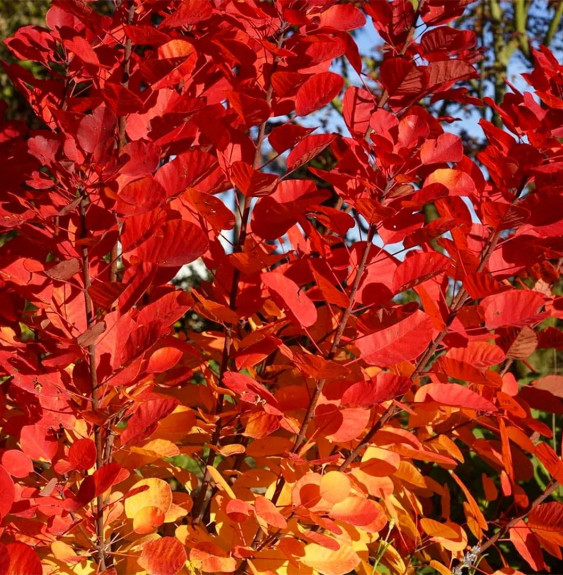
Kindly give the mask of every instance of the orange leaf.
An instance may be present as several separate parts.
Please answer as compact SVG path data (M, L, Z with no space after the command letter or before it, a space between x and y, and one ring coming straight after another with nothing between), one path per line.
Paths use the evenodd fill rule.
M303 564L316 570L323 575L345 575L354 569L360 563L360 559L351 546L341 542L339 550L332 550L315 543L305 546L305 555L300 559Z
M293 505L297 507L302 506L311 509L321 501L320 488L321 476L315 473L309 472L298 480L293 487L292 494L292 499Z
M533 570L538 571L545 567L540 546L537 539L522 519L509 530L509 536L517 551Z
M190 552L190 561L195 567L203 572L210 573L234 572L237 568L237 564L235 559L231 557L227 557L222 548L210 542L203 542L197 544Z
M145 543L143 547L142 553L138 561L139 565L148 572L149 575L175 575L184 567L187 557L185 549L178 539L174 537L162 537L162 538Z
M242 500L238 499L231 499L226 502L225 508L225 512L229 518L233 521L240 523L245 521L249 518L252 513L252 506L248 503Z
M362 471L370 475L380 477L385 477L390 475L396 471L399 467L401 462L401 458L399 454L386 449L370 446L364 453L360 467Z
M488 477L484 472L482 475L482 480L485 497L488 501L495 501L498 497L498 490L492 479Z
M479 526L484 530L488 529L488 525L486 520L477 502L474 498L469 490L459 478L456 474L452 472L452 476L463 492Z
M536 446L536 455L552 477L562 484L563 482L563 463L552 448L547 443L541 443Z
M279 529L285 529L287 526L287 521L274 504L268 499L260 495L259 494L256 498L254 506L255 506L256 515L270 525Z
M335 505L329 513L334 519L344 521L353 525L364 526L369 524L376 520L379 515L382 511L378 504L373 501L362 497L354 496L350 496Z
M135 514L133 521L133 530L139 534L147 534L153 532L164 522L165 514L159 507L149 506L143 508Z
M536 507L530 512L528 520L528 526L532 531L536 533L541 537L559 546L563 546L563 503L558 501L552 501L547 503L541 504Z
M159 348L152 353L148 362L147 369L147 373L162 373L173 368L180 360L184 353L178 348L169 346Z

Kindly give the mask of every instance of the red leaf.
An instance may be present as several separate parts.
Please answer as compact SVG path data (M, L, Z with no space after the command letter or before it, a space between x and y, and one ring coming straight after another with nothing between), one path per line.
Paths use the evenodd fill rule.
M29 425L22 427L20 434L20 441L23 452L33 459L44 459L49 461L53 459L57 453L58 449L58 442L51 431L47 428L37 425Z
M291 313L295 321L306 328L312 326L317 320L317 311L315 305L299 286L282 274L277 272L268 272L261 274L262 281L273 295L278 297L284 308Z
M18 478L26 478L33 470L33 463L30 457L21 451L13 449L15 450L8 450L3 453L0 461L5 470L12 476ZM0 511L0 515L2 515L1 509Z
M421 14L423 21L429 26L437 26L448 22L462 15L466 6L472 2L472 0L458 0L454 2L445 2L442 0L429 0L423 3Z
M189 188L182 196L182 200L186 199L197 211L204 219L210 227L216 230L222 230L231 229L235 223L235 219L234 215L225 205L220 199L210 194L200 192L193 188Z
M169 29L181 28L185 26L192 26L208 19L213 15L213 7L209 0L183 0L176 10L167 16L158 28Z
M374 111L376 104L373 94L367 90L359 88L351 85L346 91L343 100L343 116L350 133L357 136L364 136L369 128L371 115Z
M418 309L414 314L385 329L367 335L357 340L355 344L360 351L360 355L366 363L383 367L395 364L400 362L413 360L423 352L433 339L432 318Z
M77 140L79 144L84 151L93 155L93 160L98 161L106 149L110 147L114 138L117 119L111 110L105 107L99 107L91 114L83 118L80 122L77 133Z
M343 87L344 81L342 77L332 72L323 72L325 73L316 74L307 80L299 89L297 93L295 102L297 115L305 116L328 104L339 94Z
M352 384L344 393L342 397L342 404L363 407L371 407L380 403L403 395L409 390L412 383L409 378L387 372L383 373L379 373L376 378L369 381L363 381Z
M435 252L409 254L402 263L396 268L393 280L393 289L394 293L399 293L427 280L447 270L451 267L452 263L450 259L443 255Z
M157 264L166 267L178 267L196 260L204 254L208 247L208 240L200 228L194 223L178 219L174 219L163 224L143 243L134 251L138 260Z
M127 428L120 435L121 445L131 443L135 444L150 436L156 429L159 421L174 411L179 404L179 400L175 398L157 398L142 403L129 420L127 424Z
M183 192L190 187L196 187L206 180L214 171L217 167L217 159L212 155L199 149L193 149L178 155L175 159L167 163L158 170L155 175L155 179L166 191L168 197L174 196Z
M505 353L497 346L490 343L477 341L475 342L469 342L466 347L456 347L449 349L445 357L469 364L476 368L487 368L501 363L505 358Z
M85 348L96 343L100 337L105 331L106 325L104 321L99 321L90 327L76 338L77 344L82 347Z
M514 290L507 291L484 298L480 304L484 311L485 317L485 324L488 329L495 329L502 326L522 326L538 320L542 316L537 312L544 302L544 297L540 294L536 292L524 290Z
M551 446L546 443L540 443L536 448L536 454L538 458L553 478L560 483L563 483L563 462L559 456L555 452Z
M159 539L146 542L143 546L141 555L138 561L139 565L151 575L176 575L184 566L187 560L187 556L185 548L176 537L163 537Z
M312 132L314 128L308 128L293 124L284 124L273 129L268 138L269 143L278 154L280 154L297 144L301 140Z
M451 54L464 50L468 50L474 47L476 43L476 36L473 30L460 30L446 26L432 29L423 35L419 45L424 53L425 59L429 61L435 58L439 60L443 58L444 50Z
M438 403L449 406L474 409L479 411L492 412L496 412L497 408L492 402L466 387L458 384L452 383L443 384L441 383L434 383L425 385L418 390L415 397L415 401L423 401L427 396Z
M470 63L460 59L458 60L443 60L432 62L427 66L429 87L434 87L439 84L446 83L448 84L463 80L467 80L473 78L478 77L478 73Z
M380 81L391 97L409 95L415 97L425 89L427 82L426 76L423 70L416 67L411 60L394 57L385 59L380 69Z
M225 386L236 393L242 401L249 403L256 404L261 400L272 406L277 406L277 401L273 395L262 385L253 379L243 374L229 371L225 373L222 380Z
M296 147L291 151L287 159L287 168L289 171L293 171L312 160L323 151L336 139L336 135L332 134L320 134L318 135L311 135L306 137L298 143Z
M279 178L274 174L266 173L253 169L251 165L241 161L235 161L231 167L231 179L234 185L247 197L261 197L266 196L274 192L276 186Z
M101 92L105 102L114 114L118 117L124 116L131 113L136 113L143 109L143 102L139 96L121 84L106 82L102 91Z
M361 28L365 25L366 19L363 13L356 7L350 4L337 4L330 7L321 14L320 18L319 27L327 27L346 32L354 29Z
M498 328L497 334L499 334L498 345L506 351L506 356L515 359L526 359L535 351L538 345L538 338L533 328L525 326L521 328Z
M64 281L70 279L74 275L79 272L81 268L81 264L79 258L73 258L71 259L62 261L56 264L48 269L46 269L44 273L49 277L55 280Z
M271 114L271 109L267 102L263 99L250 96L241 92L232 91L227 93L227 97L231 105L243 121L247 127L258 125L267 121Z
M96 67L100 67L100 62L96 53L88 41L81 36L78 35L71 39L64 40L64 45L67 50L75 54L83 62Z
M116 211L124 215L129 216L150 211L156 208L166 200L166 192L162 186L151 176L147 176L129 183L122 188L118 194L116 205Z
M7 557L7 562L3 563L0 558L0 575L42 575L43 569L39 558L33 549L24 543L18 542L14 542L4 545L0 544L0 556Z
M0 492L2 495L0 498L0 522L10 511L15 499L15 488L14 483L7 470L0 464Z
M443 133L436 139L431 139L424 142L420 150L422 164L431 164L447 162L458 162L462 160L463 156L463 145L461 139L456 135L448 133Z
M68 459L72 469L85 471L93 467L96 461L96 456L97 454L96 447L93 441L87 438L83 438L76 441L70 446Z
M126 478L130 474L125 470L117 463L109 463L96 470L93 474L86 477L82 483L76 496L75 500L78 505L84 505L103 493L116 483ZM124 477L122 471L126 474Z
M340 409L332 404L322 404L315 409L314 421L317 428L329 441L336 443L345 443L357 439L363 432L369 422L370 414L369 409L357 408L348 408Z

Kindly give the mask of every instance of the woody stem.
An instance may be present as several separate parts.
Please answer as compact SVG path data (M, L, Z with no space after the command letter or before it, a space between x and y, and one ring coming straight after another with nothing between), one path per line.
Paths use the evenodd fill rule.
M103 495L97 495L96 502L95 527L96 531L96 546L98 550L98 559L101 570L106 569L112 562L111 556L107 554L106 544L104 534L103 510L104 506L104 500ZM86 243L82 243L81 253L82 257L83 289L86 318L88 328L92 327L95 322L95 311L88 290L91 284L89 269L89 255ZM100 405L100 398L96 367L96 343L91 343L87 349L87 354L90 376L93 410L98 412ZM100 469L104 463L103 428L94 423L94 435L96 450L96 469ZM85 239L87 235L86 208L88 200L87 195L83 192L82 199L79 205L79 209L81 224L81 239Z
M206 466L200 489L192 511L193 524L200 522L205 513L206 506L205 501L209 483L211 478L207 468L213 465L215 454L213 447L217 447L220 440L223 423L220 416L223 409L223 394L219 393L216 401L215 414L218 418L215 425L209 445L209 452L206 459ZM251 207L250 202L245 196L241 195L240 209L242 213L239 224L235 228L233 247L233 253L239 252L243 249L247 236ZM224 375L229 365L233 326L228 326L226 330L218 379L218 386L222 384ZM260 125L258 134L255 144L256 148L252 166L255 170L259 168L262 157L262 150L266 133L267 120ZM234 268L229 297L229 309L236 310L240 273L239 268ZM266 102L270 104L274 88L271 84L266 93ZM278 48L283 44L284 35L280 34L278 41ZM274 69L278 61L274 60Z

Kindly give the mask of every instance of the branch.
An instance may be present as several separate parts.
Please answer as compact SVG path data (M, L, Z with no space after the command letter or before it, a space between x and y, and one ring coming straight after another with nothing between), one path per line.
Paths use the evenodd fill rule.
M469 295L465 289L461 288L452 301L449 316L446 322L443 330L429 345L419 360L413 373L409 378L413 381L423 373L435 354L441 342L448 333L449 328L453 322L460 310L464 306ZM338 470L343 471L350 466L373 437L385 424L397 414L401 410L393 403L377 422L373 426L340 466ZM502 224L504 217L499 224L496 231L490 236L482 255L480 263L476 270L477 273L482 272L485 268L499 241L503 228ZM516 192L511 205L515 204L522 192L526 184L524 179Z
M356 294L367 263L368 258L371 245L376 232L376 226L372 224L368 227L367 243L366 248L363 253L349 297L349 303L342 317L335 337L327 357L328 360L332 360L340 344L341 339L354 306ZM318 382L313 396L307 410L305 417L291 452L296 453L302 445L304 439L309 425L313 417L316 406L327 380L323 379ZM424 0L421 0L417 9L414 14L412 24L400 54L404 55L408 48L410 39L414 33L419 14ZM387 102L389 98L389 92L385 88L377 103L377 109L382 108ZM373 129L369 126L364 138L369 144L369 138Z
M205 514L205 498L211 478L207 467L212 466L215 458L215 451L211 448L218 446L223 425L220 415L223 409L224 397L220 392L216 401L215 414L218 418L211 438L209 451L201 487L192 511L193 524L199 523ZM251 207L251 203L243 194L241 203L242 213L238 230L235 226L235 235L233 245L233 252L238 252L242 250L246 240ZM227 327L217 385L221 385L229 364L232 339L232 327ZM268 119L260 125L258 136L255 143L256 149L253 161L253 169L259 170L262 158L262 151ZM240 273L239 268L234 268L229 297L229 309L236 310ZM270 104L273 93L273 86L271 82L266 94L266 103ZM282 29L277 45L280 49L285 39L285 29ZM278 59L274 58L272 74L277 66Z
M349 319L354 307L356 295L366 268L373 239L377 228L372 224L369 229L368 233L366 246L363 252L361 260L356 271L356 275L350 292L348 305L343 314L329 352L326 359L332 361L338 349ZM304 442L307 430L313 418L316 406L326 383L326 379L320 379L317 384L315 390L308 407L302 424L291 451L292 453L296 453Z
M357 270L355 279L350 292L348 305L342 316L338 329L326 359L333 359L339 346L350 316L353 311L356 295L367 263L372 242L377 230L375 225L371 224L368 230L367 243ZM293 455L300 449L306 436L307 430L313 418L315 409L327 380L322 379L318 382L308 407L302 424L291 451ZM409 43L416 29L416 25L424 0L420 0L417 8L413 16L412 24L400 54L404 55L408 49ZM258 530L251 545L252 548L259 550L270 544L274 544L281 532L274 534L261 542L260 530ZM271 501L275 505L280 497L285 481L284 476L280 474ZM390 96L388 91L384 89L377 103L377 108L383 107L387 102ZM236 571L237 575L244 572L249 559L245 559ZM363 138L369 143L372 128L369 126Z
M512 519L502 528L482 545L479 546L480 550L478 554L482 554L491 547L515 525L520 521L526 518L530 513L534 509L550 496L552 492L556 490L560 485L558 481L554 480L546 489L546 490L533 501L525 512L518 516Z
M103 493L96 498L95 528L96 532L96 544L98 551L98 560L101 571L112 565L112 557L106 552L108 551L104 535L103 515L104 501ZM89 269L89 257L87 244L82 242L82 257L83 289L86 319L88 329L95 323L95 311L88 290L91 284ZM97 378L96 361L96 343L88 345L88 362L92 393L92 406L94 411L98 411L100 406L99 383ZM94 423L94 434L96 450L96 469L100 469L104 464L103 428ZM86 215L86 208L88 200L86 193L82 190L82 199L79 205L79 211L81 222L81 239L87 238Z
M130 68L132 48L132 43L130 38L126 38L125 46L122 79L121 83L123 87L128 88L130 76ZM119 256L118 249L118 240L116 240L111 253L110 282L116 282L118 278L117 274L118 260ZM118 156L127 143L126 132L126 116L121 116L118 121L118 130L119 134L118 147ZM128 10L127 21L128 25L132 24L135 11L135 3L131 2ZM117 223L118 235L119 233L119 224Z

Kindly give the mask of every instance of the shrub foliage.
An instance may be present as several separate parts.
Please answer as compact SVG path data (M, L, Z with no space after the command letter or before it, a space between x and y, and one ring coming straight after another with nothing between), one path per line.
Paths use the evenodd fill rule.
M563 311L558 289L563 209L563 68L546 47L534 51L535 69L525 76L527 92L511 88L500 103L471 92L482 54L473 31L447 26L465 12L470 0L369 1L119 0L111 11L81 0L53 0L44 27L24 26L5 42L14 56L34 66L5 65L5 71L32 108L40 130L12 120L1 125L0 379L0 573L9 575L248 573L256 574L441 573L543 571L562 557L563 504L550 497L563 479L563 466L549 414L563 414L563 377L555 373L534 377L532 355L537 349L562 349L563 338L555 323ZM476 156L465 151L454 118L431 113L436 102L457 103L472 114L492 109L505 128L481 120L486 142ZM384 46L376 73L362 74L361 30L374 27ZM203 261L208 275L188 290L172 282L184 264ZM318 118L331 106L341 113L343 131ZM528 365L532 377L515 377L515 361Z

